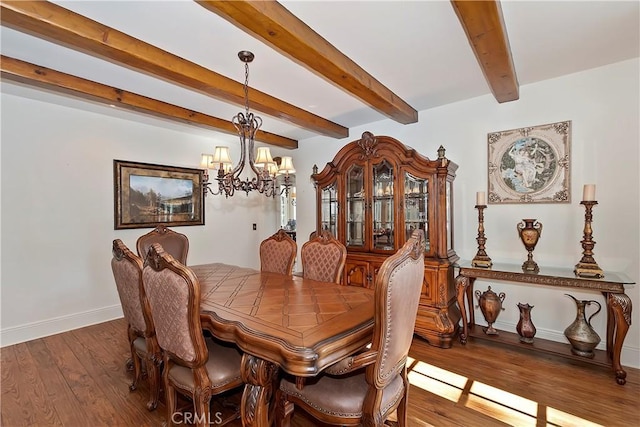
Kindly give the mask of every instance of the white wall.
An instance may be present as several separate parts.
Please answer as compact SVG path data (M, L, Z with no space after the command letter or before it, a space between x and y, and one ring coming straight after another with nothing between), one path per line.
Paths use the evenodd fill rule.
M579 204L584 183L597 183L597 205L594 210L595 259L603 270L624 272L636 282L640 279L640 251L639 104L639 61L635 59L588 71L521 87L519 101L499 105L492 96L485 96L420 112L418 124L402 125L386 120L350 130L350 137L339 141L318 137L303 141L294 156L297 170L298 234L303 237L315 228L314 191L308 177L315 163L321 170L345 143L359 138L363 131L394 137L433 159L441 143L446 149L446 156L460 165L454 187L455 225L455 249L462 259L471 260L477 251L477 212L474 207L476 191L487 191L487 133L568 120L572 120L571 171L572 202L568 204L491 205L484 211L488 255L496 262L522 263L526 258L526 252L516 232L516 224L523 218L537 218L544 226L542 236L534 252L534 259L541 265L573 267L582 256L581 240L584 223L584 208ZM569 289L476 281L475 289L486 290L489 284L495 292L506 292L505 309L498 318L497 327L514 331L519 315L517 302L535 305L531 315L539 337L566 342L563 331L575 318L575 305L565 292L582 299L592 299L605 303L601 294ZM626 289L635 308L622 355L623 364L640 368L640 286L632 285ZM591 321L604 341L606 318L604 310ZM482 314L476 309L476 319L483 324Z
M135 251L136 238L151 229L114 230L113 207L113 159L198 168L202 152L212 152L218 141L202 135L212 134L181 125L169 126L159 120L152 126L114 116L109 108L52 95L52 101L76 107L63 106L14 95L7 92L30 93L32 89L10 88L3 83L2 106L2 245L1 312L2 346L122 316L110 266L112 240L118 238ZM186 234L190 240L189 264L219 261L258 268L258 243L274 232L277 212L275 198L268 201L264 196L239 194L227 201L223 196L207 196L205 204L205 226L176 227L176 231ZM252 223L257 223L258 231L252 231ZM237 142L233 153L238 159ZM121 117L132 117L126 111Z
M80 101L69 103L66 97L44 103L3 91L1 148L2 204L2 290L1 339L6 345L121 316L119 304L109 265L111 241L118 237L132 248L137 237L149 229L113 230L113 159L197 167L201 152L210 152L217 141L186 126L167 126L162 122L143 124L112 115L107 107L93 108ZM365 131L392 136L433 159L442 143L448 157L460 165L455 185L455 248L462 259L471 259L476 252L477 218L474 192L487 189L486 133L565 120L572 120L572 204L543 205L492 205L485 211L487 250L494 261L522 262L527 256L514 227L523 218L536 218L545 225L542 237L534 253L539 264L572 267L580 258L584 210L579 204L583 183L596 183L598 204L594 211L595 258L603 269L623 271L636 282L640 279L639 86L640 62L636 59L569 76L521 87L520 100L500 105L490 95L421 112L418 124L402 125L386 120L350 130L351 137L341 140L318 137L300 142L298 151L273 151L273 155L293 155L297 171L297 213L299 248L315 225L314 189L309 177L314 163L321 169L345 143L358 138ZM178 228L190 238L189 264L218 261L257 267L257 243L273 232L277 219L276 204L266 204L260 195L225 200L209 196L206 202L206 225ZM565 292L580 298L603 300L597 293L491 282L493 290L506 293L505 307L496 326L513 331L518 318L517 302L534 304L532 315L539 337L564 341L563 331L573 320L575 309ZM622 354L623 364L640 368L640 288L635 284L626 290L636 308ZM599 335L605 338L605 317L603 312L592 320ZM488 283L476 282L476 289L486 289ZM250 231L253 222L258 223L258 232Z

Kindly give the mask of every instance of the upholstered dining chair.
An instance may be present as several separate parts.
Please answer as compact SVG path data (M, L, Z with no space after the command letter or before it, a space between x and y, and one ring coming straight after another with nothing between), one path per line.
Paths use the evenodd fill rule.
M329 231L324 230L314 238L308 241L302 246L301 253L301 257L303 273L303 277L314 280L329 282L340 283L343 269L345 265L347 253L346 248L342 243L335 239Z
M139 237L136 244L138 256L144 260L152 243L160 243L166 252L170 254L181 263L186 266L189 247L189 242L187 237L183 234L174 231L163 225L158 225L150 232Z
M240 417L240 410L222 420L210 416L210 398L243 385L240 371L241 365L241 353L234 345L221 342L204 336L200 319L200 284L194 273L163 249L159 243L153 243L150 248L143 268L143 284L149 302L159 344L163 352L164 369L163 374L167 412L167 421L170 426L179 421L175 417L177 405L177 392L193 400L194 412L192 419L198 426L205 426L215 419L218 426L226 424Z
M297 244L282 228L274 234L261 242L259 251L260 255L261 271L266 272L271 272L289 275L292 275L293 268L297 251Z
M374 314L375 321L372 345L369 349L334 364L318 377L308 379L302 388L297 387L295 379L286 376L281 380L278 395L277 415L282 426L289 427L295 404L320 421L328 424L343 425L383 426L386 419L396 410L398 426L407 426L408 385L406 363L413 335L424 274L424 236L416 231L398 252L385 260L376 279Z
M142 375L142 360L149 381L150 397L146 407L150 410L156 409L158 403L160 391L160 379L161 352L157 341L149 307L144 292L142 281L142 273L143 265L142 260L131 251L120 239L115 239L112 245L112 256L111 266L125 319L127 323L127 333L129 341L134 374L133 382L130 386L130 390L135 390Z

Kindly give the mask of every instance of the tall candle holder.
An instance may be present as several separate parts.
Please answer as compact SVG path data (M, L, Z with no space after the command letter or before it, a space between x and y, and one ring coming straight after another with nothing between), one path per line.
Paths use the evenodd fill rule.
M600 269L593 256L593 249L596 243L592 237L592 212L593 206L597 205L597 201L582 201L579 203L585 206L585 223L583 232L584 234L581 242L583 250L583 257L575 267L574 272L578 277L603 278L605 273Z
M478 209L478 237L476 238L478 245L478 249L477 253L473 259L471 263L473 267L489 268L493 265L490 257L486 254L485 247L486 240L484 232L484 221L483 210L488 206L484 205L476 205L475 208Z

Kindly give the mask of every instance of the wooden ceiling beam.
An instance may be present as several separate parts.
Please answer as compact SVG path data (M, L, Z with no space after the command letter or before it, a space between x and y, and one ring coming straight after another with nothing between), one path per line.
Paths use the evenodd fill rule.
M137 94L81 78L5 56L0 56L0 69L2 78L13 81L43 88L97 102L151 115L152 116L215 130L230 134L236 135L237 131L230 121L221 119ZM260 130L256 136L257 141L286 148L298 148L298 141Z
M239 28L259 39L286 56L347 92L387 117L404 124L414 123L418 121L418 115L416 110L345 55L288 10L276 1L248 1L244 0L224 1L196 0L199 4L230 22Z
M49 2L43 1L3 1L0 6L0 18L3 25L109 61L213 97L220 100L244 106L244 95L243 84L109 27ZM349 129L259 91L251 89L250 107L253 109L323 135L339 138L348 137Z
M504 24L500 2L496 0L485 1L451 0L452 5L460 21L486 80L494 96L499 103L519 100L519 86L514 66L506 28Z

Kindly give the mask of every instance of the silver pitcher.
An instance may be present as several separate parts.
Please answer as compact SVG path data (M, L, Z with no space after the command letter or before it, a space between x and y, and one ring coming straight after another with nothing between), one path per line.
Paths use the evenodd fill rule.
M593 317L601 311L601 304L594 300L579 300L569 294L565 294L573 299L577 307L577 313L574 322L565 329L564 334L571 344L571 350L573 354L589 358L593 358L594 354L593 350L601 341L600 337L592 327L590 322ZM592 303L597 304L598 308L587 320L586 313L586 307Z

